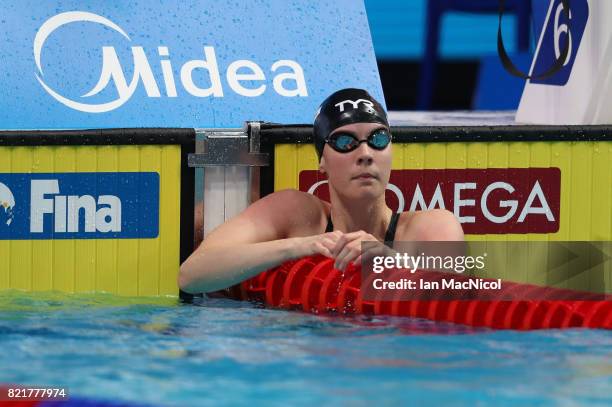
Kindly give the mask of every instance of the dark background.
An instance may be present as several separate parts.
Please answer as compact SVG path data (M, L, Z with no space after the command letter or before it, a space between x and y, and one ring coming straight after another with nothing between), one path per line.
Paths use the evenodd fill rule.
M434 85L434 94L431 110L464 110L471 109L473 95L476 84L479 67L479 60L441 60L437 65L437 79ZM416 106L420 64L419 60L393 60L377 58L378 68L387 105L389 110L415 110Z
M504 71L497 56L497 40L499 0L364 0L386 103L389 110L452 110L475 109L496 110L517 108L524 82ZM505 0L506 11L503 17L502 29L505 46L512 58L525 70L529 67L530 55L534 47L533 23L530 0ZM432 10L439 10L437 52L437 61L431 71L435 72L435 80L428 82L433 94L430 105L426 108L417 105L421 76L420 69L426 52L428 35L436 31L431 18ZM476 97L477 92L495 92L482 99ZM517 13L519 7L523 7L522 25ZM489 74L483 75L480 69L487 66ZM519 34L525 39L520 43ZM521 66L518 56L524 60ZM520 55L519 47L524 51ZM488 66L482 63L488 60Z

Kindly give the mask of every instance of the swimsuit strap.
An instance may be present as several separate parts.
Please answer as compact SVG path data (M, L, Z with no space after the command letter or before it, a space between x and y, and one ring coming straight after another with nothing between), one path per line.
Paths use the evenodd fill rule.
M326 228L325 233L328 233L333 232L333 224L331 218L331 213L328 217L328 220Z
M385 234L384 243L391 247L391 246L394 241L396 232L396 229L400 215L400 213L396 212L394 212L391 217L389 225Z
M392 244L395 238L396 229L400 214L401 213L394 212L392 215L384 238L385 244L389 245ZM331 218L331 214L328 218L328 221L325 233L333 232L333 224Z

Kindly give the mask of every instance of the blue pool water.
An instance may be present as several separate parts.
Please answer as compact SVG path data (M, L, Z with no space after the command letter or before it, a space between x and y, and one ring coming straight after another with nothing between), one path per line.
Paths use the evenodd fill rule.
M94 399L157 405L354 405L361 406L384 405L610 405L612 401L612 332L596 330L557 330L524 332L472 329L404 318L328 317L259 308L252 304L219 299L202 300L197 305L180 305L175 298L124 298L107 295L32 294L5 290L0 295L0 382L69 387L70 395Z

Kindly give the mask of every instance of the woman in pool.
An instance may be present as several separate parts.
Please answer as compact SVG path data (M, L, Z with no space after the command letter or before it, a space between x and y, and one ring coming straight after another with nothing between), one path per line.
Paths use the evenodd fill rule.
M362 241L463 241L463 231L456 217L447 210L431 210L394 214L385 201L385 189L390 177L392 154L391 137L386 113L380 104L366 91L359 89L343 89L332 94L321 105L314 121L315 146L320 160L320 172L327 174L331 203L325 202L310 194L294 190L278 191L258 200L241 213L211 232L202 243L182 265L179 274L179 287L187 293L211 292L230 287L288 260L319 254L335 259L335 267L342 270L351 262L360 262Z

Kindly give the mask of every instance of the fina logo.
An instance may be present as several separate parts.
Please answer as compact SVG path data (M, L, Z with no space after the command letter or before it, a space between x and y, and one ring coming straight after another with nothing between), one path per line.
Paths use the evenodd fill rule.
M45 214L53 215L54 233L79 233L79 215L82 209L84 213L84 232L88 233L97 232L121 232L121 200L115 195L100 195L96 201L92 195L72 196L60 195L59 180L31 180L31 200L30 233L44 233L44 220ZM52 197L45 197L45 195L55 195Z
M10 226L13 221L14 213L15 202L13 194L11 190L4 184L0 182L0 226L5 225Z
M59 102L75 110L90 113L102 113L111 111L120 107L130 99L141 80L149 98L161 98L160 90L144 50L142 46L131 46L134 68L131 82L127 82L114 46L102 46L102 71L97 84L88 92L81 96L85 98L96 95L106 88L112 79L117 90L118 98L110 102L94 104L75 101L65 97L54 90L43 81L43 72L41 64L41 53L46 40L56 29L67 24L77 22L90 22L100 24L119 33L130 42L131 40L124 30L113 22L104 17L90 12L73 11L58 14L45 21L36 34L33 45L34 56L38 71L36 78L44 89ZM204 60L188 60L180 69L180 80L186 92L197 97L223 97L224 94L214 46L204 46ZM263 83L256 87L244 87L241 81L261 82L266 80L264 70L253 61L244 59L234 61L227 67L226 78L231 89L237 94L247 97L259 97L265 92L267 85ZM273 74L280 68L288 68L289 72L279 73L274 76L272 85L275 92L284 97L304 97L308 96L303 69L295 60L278 60L272 64L270 69ZM158 46L158 55L167 58L160 61L166 97L174 98L178 95L169 54L168 46ZM211 85L207 88L197 87L192 76L195 69L202 69L208 72ZM284 86L285 81L292 81L296 84L291 89Z

